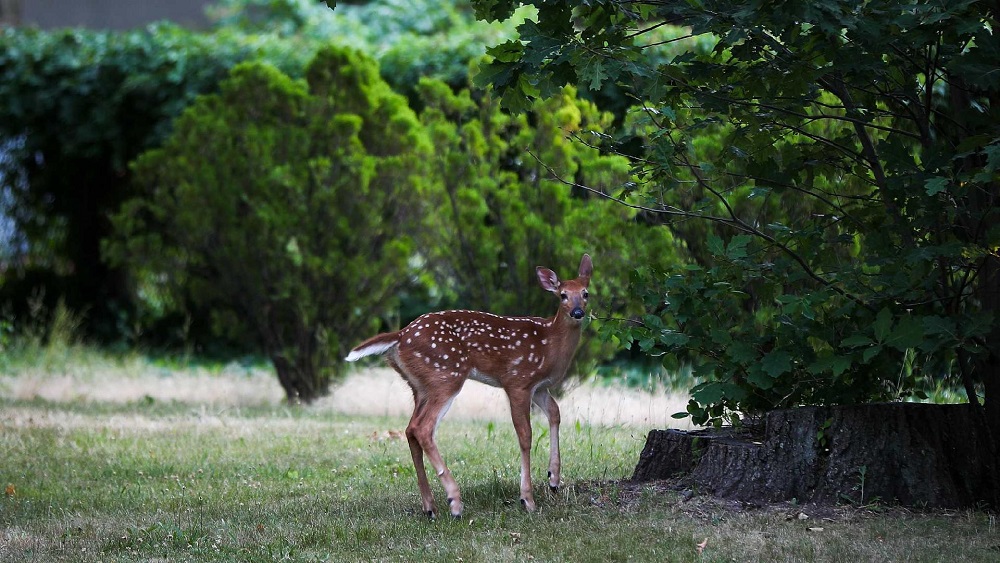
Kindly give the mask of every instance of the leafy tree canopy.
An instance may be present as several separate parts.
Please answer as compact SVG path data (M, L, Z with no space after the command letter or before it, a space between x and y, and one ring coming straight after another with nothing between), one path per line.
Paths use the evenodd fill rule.
M520 38L491 48L492 62L477 79L498 88L511 110L525 109L532 99L553 96L566 83L597 90L612 82L635 95L636 107L608 149L628 151L641 181L623 193L643 196L648 212L687 241L694 254L690 266L666 271L646 267L636 289L648 299L642 325L621 333L670 366L689 361L706 380L695 389L689 412L699 423L803 403L841 403L911 396L925 380L955 379L965 386L972 404L985 397L985 412L1000 437L1000 223L998 213L1000 150L1000 76L994 71L1000 52L996 3L903 1L681 2L634 3L598 2L534 2L539 16L519 25ZM514 13L513 1L474 0L479 17L502 20ZM665 55L664 46L683 37L710 43L712 48ZM678 25L684 34L664 37L664 29Z

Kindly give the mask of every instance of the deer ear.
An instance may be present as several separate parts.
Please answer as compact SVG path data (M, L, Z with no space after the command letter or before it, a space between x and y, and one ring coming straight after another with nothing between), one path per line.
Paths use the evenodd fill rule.
M588 285L593 271L592 261L589 254L584 254L581 260L578 273L578 277L582 280L585 285Z
M559 289L559 281L557 275L552 270L540 266L536 268L536 273L541 286L548 291L555 293L558 293Z

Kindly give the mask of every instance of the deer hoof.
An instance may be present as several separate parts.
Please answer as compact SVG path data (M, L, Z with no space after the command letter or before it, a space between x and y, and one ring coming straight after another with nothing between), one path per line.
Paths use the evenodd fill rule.
M553 479L553 475L551 471L548 472L549 484L549 489L554 492L559 490L559 479Z
M533 512L536 510L536 506L534 500L532 499L520 498L521 502L523 506L527 512Z
M450 509L450 513L453 518L458 519L462 517L463 505L461 501L455 499L449 498L448 502Z

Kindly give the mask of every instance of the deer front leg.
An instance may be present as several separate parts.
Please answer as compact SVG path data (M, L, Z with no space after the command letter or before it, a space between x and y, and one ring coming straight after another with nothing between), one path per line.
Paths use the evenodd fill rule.
M559 407L546 389L539 389L534 394L533 401L545 414L549 424L550 446L550 455L548 475L550 489L554 491L558 489L560 482L560 471L561 465L559 439L559 429L561 420Z
M530 454L532 431L530 423L530 413L531 395L529 391L514 391L508 390L513 425L518 439L521 456L521 463L520 486L521 501L527 511L532 512L537 508L533 497L530 467Z

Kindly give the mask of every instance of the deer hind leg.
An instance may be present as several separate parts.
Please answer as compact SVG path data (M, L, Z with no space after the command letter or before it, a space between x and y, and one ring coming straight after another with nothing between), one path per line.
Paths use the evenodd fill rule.
M417 395L414 389L415 409L405 433L408 443L417 479L422 505L423 512L430 517L434 517L434 505L433 494L429 485L425 469L423 457L423 450L412 428L415 428L420 413L423 409L424 403Z
M463 506L458 485L444 461L434 440L434 435L437 425L446 413L455 397L461 389L461 385L451 389L436 389L437 393L433 394L426 393L411 383L415 397L415 409L405 433L408 441L418 481L424 512L433 518L434 514L434 501L425 470L423 456L426 455L439 478L448 498L450 514L455 518L462 515Z
M550 448L550 455L548 475L550 489L554 491L558 489L560 482L560 472L561 466L559 440L560 412L558 405L546 389L540 389L535 392L532 400L545 414L549 424Z
M530 413L531 395L530 391L508 390L507 393L509 398L513 425L518 439L521 456L521 463L520 486L521 501L527 511L532 512L536 510L536 504L533 496L530 467L530 452L532 431L530 421Z

